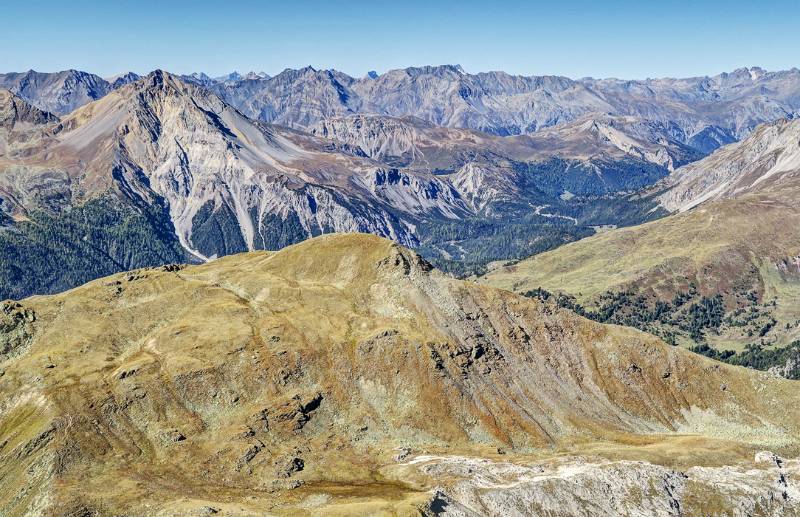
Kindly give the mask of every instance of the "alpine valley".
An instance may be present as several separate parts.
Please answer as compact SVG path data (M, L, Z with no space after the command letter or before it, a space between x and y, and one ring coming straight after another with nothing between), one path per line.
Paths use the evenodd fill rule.
M750 67L710 77L630 80L473 73L448 65L415 67L355 78L334 70L288 69L272 77L262 72L176 75L162 70L104 78L78 71L0 73L0 301L0 373L0 516L211 515L635 515L800 515L800 92L800 69L772 72Z
M596 229L636 224L667 214L675 205L657 203L648 187L723 145L748 136L758 124L795 116L800 108L800 71L770 72L755 68L704 78L631 81L512 76L498 72L469 75L456 65L397 70L356 79L335 71L287 70L273 77L258 73L232 74L215 79L200 73L179 77L158 70L144 77L129 73L108 79L73 70L56 73L25 72L0 75L0 87L8 89L0 97L0 298L61 291L107 273L169 262L194 262L241 251L279 248L319 234L334 232L370 232L415 248L440 267L460 275L483 272L491 261L522 258L595 233Z

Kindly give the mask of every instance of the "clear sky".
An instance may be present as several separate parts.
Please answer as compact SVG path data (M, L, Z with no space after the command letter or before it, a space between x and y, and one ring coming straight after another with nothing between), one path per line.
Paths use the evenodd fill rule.
M358 77L368 72L425 64L460 64L469 72L498 70L527 75L556 74L577 78L586 76L633 78L704 75L755 65L771 70L800 67L800 0L594 1L552 0L548 1L352 0L221 1L147 0L0 0L3 21L0 35L0 71L80 69L107 76L130 70L143 73L159 67L178 74L202 70L216 76L234 70L255 70L275 74L288 67L334 68Z

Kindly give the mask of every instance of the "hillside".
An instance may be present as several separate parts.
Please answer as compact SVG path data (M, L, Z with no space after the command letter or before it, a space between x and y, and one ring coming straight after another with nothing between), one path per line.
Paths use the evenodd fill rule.
M773 122L761 125L748 137L741 142L724 147L705 159L680 168L654 188L667 190L659 196L659 203L670 211L685 211L704 202L741 196L748 193L782 188L782 182L795 181L800 175L800 119L779 119Z
M113 275L61 294L3 303L0 337L0 513L11 516L57 510L68 514L195 515L199 513L254 514L483 513L518 507L541 511L671 514L676 504L686 513L742 508L751 513L792 512L800 499L796 463L756 451L767 448L782 454L797 454L800 419L795 383L705 359L633 330L597 324L560 309L504 291L443 276L414 253L388 241L367 234L322 236L280 251L234 255L199 266L168 266Z
M741 350L747 345L787 345L800 339L800 272L797 268L797 258L800 254L800 213L796 201L800 187L797 165L800 159L797 135L800 123L786 120L760 126L745 141L722 148L707 158L680 168L652 189L660 192L659 203L671 209L685 211L644 225L603 233L488 273L483 281L522 293L540 288L574 297L574 303L599 312L597 317L618 323L631 324L688 345L707 342L719 349Z

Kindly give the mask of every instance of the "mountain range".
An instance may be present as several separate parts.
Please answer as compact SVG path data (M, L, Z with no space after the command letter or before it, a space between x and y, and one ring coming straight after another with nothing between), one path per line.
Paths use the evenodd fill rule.
M800 412L796 385L800 370L800 71L768 72L754 67L712 77L632 81L467 73L458 66L427 66L356 77L308 68L276 74L176 75L163 71L104 78L80 72L0 74L0 300L0 325L0 514L5 515L481 515L795 515L800 497Z
M533 230L552 239L535 241L545 248L562 239L571 239L590 231L576 221L595 217L592 211L617 201L602 195L641 188L667 175L675 166L696 158L699 153L675 141L649 142L650 127L613 116L587 119L532 135L505 138L469 130L437 127L418 119L360 115L325 121L307 133L250 119L205 88L160 71L123 86L61 118L41 112L10 92L3 97L11 112L17 105L44 115L24 126L12 126L1 137L5 150L0 160L4 173L0 178L0 206L9 230L3 234L7 259L0 273L7 293L17 297L32 292L62 289L100 273L169 260L199 260L252 249L275 249L321 233L359 231L381 234L411 246L428 246L432 254L469 256L464 245L455 246L461 251L444 250L451 238L428 229L436 221L451 221L455 233L466 226L491 222L499 227L499 238L507 238L511 219L540 220ZM86 238L86 210L102 211L113 236ZM543 208L563 204L563 193L601 197L590 203L571 202L569 215L553 216ZM66 250L78 260L68 269L78 280L66 278L49 265ZM642 218L637 203L630 202L630 211L617 217ZM35 269L24 274L18 266L24 254ZM152 235L146 244L140 241L139 230ZM79 252L89 240L93 254ZM39 242L42 233L50 234L46 242Z
M211 78L202 73L179 77L159 70L143 77L131 73L106 80L81 72L5 74L0 83L11 89L0 97L5 122L0 130L0 254L0 296L21 297L35 293L56 292L115 271L170 262L198 262L241 251L279 248L319 234L335 232L370 232L415 248L440 267L459 274L482 273L492 261L514 259L555 248L607 228L637 224L716 199L735 198L775 185L782 192L792 192L795 153L786 150L793 143L799 71L769 72L754 68L708 78L631 81L512 76L501 73L468 75L458 66L412 68L355 79L335 71L288 70L273 77L254 73ZM791 259L793 251L779 239L774 241L786 257L769 252L772 262ZM521 287L554 287L536 274ZM714 283L696 290L700 297L721 291ZM587 288L565 293L589 303ZM623 284L608 284L594 294L605 294Z
M630 116L663 124L664 135L707 153L721 145L743 138L758 124L797 115L800 104L800 70L768 72L756 67L740 69L710 77L634 80L604 79L573 79L555 76L516 76L501 72L468 74L460 66L445 65L406 68L357 79L336 70L288 69L272 77L262 73L232 74L214 79L202 73L183 76L184 80L210 88L224 100L251 118L305 130L323 119L358 113L370 113L397 117L412 116L443 126L474 129L503 136L532 133L546 127L573 121L589 113ZM41 109L62 115L85 103L98 98L138 76L128 73L110 82L92 74L71 70L52 74L33 72L0 74L0 87L11 90Z

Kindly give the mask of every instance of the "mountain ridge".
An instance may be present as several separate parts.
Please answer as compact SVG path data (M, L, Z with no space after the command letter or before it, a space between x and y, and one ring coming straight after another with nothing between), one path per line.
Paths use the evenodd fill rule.
M494 479L497 467L519 472L558 470L554 465L599 469L577 488L574 476L551 475L553 485L523 494L528 508L550 508L550 496L581 493L579 507L604 506L613 492L612 512L663 505L668 491L685 509L719 507L744 505L763 511L780 511L796 504L795 466L771 453L752 457L763 448L791 454L796 448L800 419L792 382L702 358L637 331L591 322L571 313L497 289L447 278L410 250L372 235L326 235L277 251L240 254L197 266L172 265L117 274L54 296L35 297L1 306L0 391L5 395L0 406L0 509L12 516L31 508L65 508L73 512L193 514L209 508L243 514L274 512L431 512L442 497L455 509L502 503L475 499L457 483ZM627 492L625 478L606 478L606 468L616 466L654 486L650 491ZM743 492L716 486L715 477L735 483ZM780 473L790 480L773 488ZM675 483L660 488L661 475ZM605 478L604 490L589 489ZM204 304L182 303L201 296Z
M497 72L469 74L452 64L391 70L377 76L357 79L335 70L318 70L312 67L285 70L273 77L262 77L257 74L237 80L216 80L204 74L187 75L183 78L209 88L250 117L304 129L328 117L367 112L393 116L412 115L444 126L470 128L501 135L532 133L542 128L574 120L591 112L638 116L647 120L676 124L682 142L705 152L746 136L757 124L788 116L797 116L800 96L800 69L770 72L754 67L716 75L681 79L668 78L637 80L583 78L577 79L555 76L523 76ZM52 106L78 106L90 98L76 92L69 102L43 98L38 105L34 93L23 97L40 107L64 115ZM91 98L97 98L115 87L94 75L86 84L95 85ZM0 86L13 84L16 77L25 74L0 74Z
M680 168L648 190L657 193L659 203L674 214L639 226L608 231L490 272L483 280L491 284L535 295L542 289L573 297L575 302L561 301L599 311L596 315L645 328L665 337L672 336L687 346L714 345L720 352L732 348L740 352L748 346L784 348L800 340L800 315L797 311L798 271L794 265L800 253L799 216L796 200L800 187L800 121L794 119L760 125L748 138L720 149L708 157ZM698 316L711 306L714 316Z

